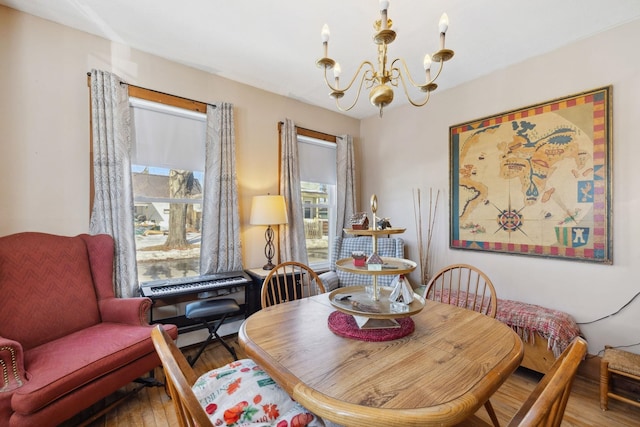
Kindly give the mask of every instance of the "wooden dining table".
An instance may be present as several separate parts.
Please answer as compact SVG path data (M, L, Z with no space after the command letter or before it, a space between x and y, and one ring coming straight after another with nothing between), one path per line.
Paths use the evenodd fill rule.
M348 338L334 334L328 326L328 318L334 310L327 293L271 306L255 313L245 320L239 331L239 341L248 356L261 366L299 403L322 418L349 427L372 427L448 426L461 422L481 407L519 365L523 355L523 342L512 329L497 320L470 310L427 300L423 309L412 317L416 330L402 338L379 342Z

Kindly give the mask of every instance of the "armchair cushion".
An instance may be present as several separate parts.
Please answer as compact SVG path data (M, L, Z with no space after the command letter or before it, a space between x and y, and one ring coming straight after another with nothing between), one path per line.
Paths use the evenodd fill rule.
M25 356L25 364L34 375L24 386L16 390L12 399L12 404L14 411L27 414L33 413L45 407L70 390L75 390L124 365L147 354L150 329L122 324L101 323L31 349ZM107 345L97 345L101 342L110 343Z

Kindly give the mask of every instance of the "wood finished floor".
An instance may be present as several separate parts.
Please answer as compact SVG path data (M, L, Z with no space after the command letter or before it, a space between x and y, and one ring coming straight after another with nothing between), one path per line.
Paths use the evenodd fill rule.
M640 426L640 409L614 400L610 400L609 411L604 412L599 409L599 385L590 380L578 377L574 384L563 421L562 426L597 427L620 426ZM89 424L90 427L103 427L126 426L156 427L177 426L178 424L172 403L162 387L148 387L143 389L124 403L96 421ZM519 369L506 382L491 399L493 405L501 424L505 425L533 389L541 376L525 369ZM232 360L226 350L217 344L211 344L202 355L194 367L197 373L201 374L212 368L228 363ZM78 419L86 419L91 412L85 411L76 419L70 420L64 427L79 425ZM246 357L240 348L235 337L228 337L227 341L235 347L240 358ZM485 421L491 422L482 407L476 414ZM159 367L156 371L156 378L163 380L164 376ZM189 355L195 353L195 349L189 349L184 352ZM123 391L132 388L127 386Z

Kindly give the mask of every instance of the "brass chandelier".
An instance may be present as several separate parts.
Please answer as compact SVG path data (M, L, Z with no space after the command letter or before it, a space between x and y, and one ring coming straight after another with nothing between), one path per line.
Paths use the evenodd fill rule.
M409 102L414 106L419 107L423 106L428 102L431 92L437 88L435 81L439 76L443 68L444 63L453 57L454 53L451 49L445 49L445 35L449 24L447 16L444 12L439 21L440 43L439 50L431 55L425 55L423 63L426 76L425 83L421 84L415 82L409 72L404 59L400 58L394 59L389 66L387 59L387 53L388 45L396 39L396 32L391 29L392 22L387 15L389 0L379 0L381 19L374 22L374 30L373 41L378 47L378 69L369 60L362 61L353 77L346 87L340 87L340 79L341 69L339 64L333 59L328 56L328 44L330 33L327 24L323 26L321 34L324 54L316 63L318 67L324 68L324 80L331 91L329 95L335 99L337 108L342 111L348 111L356 105L363 87L369 90L369 101L378 108L382 118L383 108L391 103L394 97L394 91L392 87L397 87L400 83ZM352 104L345 108L340 105L340 100L356 81L359 75L361 75L356 96ZM411 98L408 91L407 80L414 87L426 93L425 98L417 101ZM435 77L431 77L431 67L433 62L439 63L439 67ZM334 82L333 85L327 77L327 71L333 68ZM401 63L403 70L399 67Z

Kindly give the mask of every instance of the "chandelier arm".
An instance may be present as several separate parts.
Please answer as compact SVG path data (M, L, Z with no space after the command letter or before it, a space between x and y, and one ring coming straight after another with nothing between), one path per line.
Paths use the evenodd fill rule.
M353 102L349 107L345 108L341 107L339 103L340 98L336 97L335 99L336 103L336 107L341 111L345 111L345 112L350 110L354 107L358 100L362 90L366 77L368 71L365 71L362 75L356 96ZM353 80L349 86L350 88L352 83L353 85ZM347 90L349 89L344 89Z
M439 65L440 64L437 72L435 76L436 77L433 77L429 83L436 82L434 81L438 78L442 71L444 66L444 62L446 61L439 61Z
M334 91L338 91L338 89L334 88L330 83L327 77L327 73L328 67L324 67L324 80L326 84L329 88L330 90Z
M406 63L403 58L396 58L392 63L392 69L398 70L398 73L401 77L402 75L401 71L395 66L396 61L401 61L405 73L408 79L413 86L421 89L432 83L434 83L441 73L444 65L444 61L439 61L440 66L435 76L430 79L430 80L423 84L416 83L413 79L409 71Z
M339 88L335 87L331 84L327 78L327 69L325 66L324 78L326 83L330 90L337 92L345 92L349 90L355 81L363 67L367 64L371 69L371 73L375 75L375 69L373 65L370 61L363 61L359 66L348 85L344 88ZM363 76L363 78L366 74L366 70Z
M410 103L410 104L414 106L419 107L426 105L429 100L431 92L432 91L427 91L427 93L426 97L423 101L419 102L413 100L409 94L407 89L407 85L405 81L404 77L402 73L399 73L399 75L402 85L404 93L407 99Z
M396 62L400 61L404 69L404 72L412 85L417 88L418 88L424 85L420 84L419 84L414 81L409 71L406 63L404 59L402 58L395 58L391 64L392 70L397 70L398 74L403 82L404 86L404 82L403 75L400 69L399 69L395 66ZM435 80L436 79L432 79L431 81ZM431 82L427 82L427 84L429 83Z

